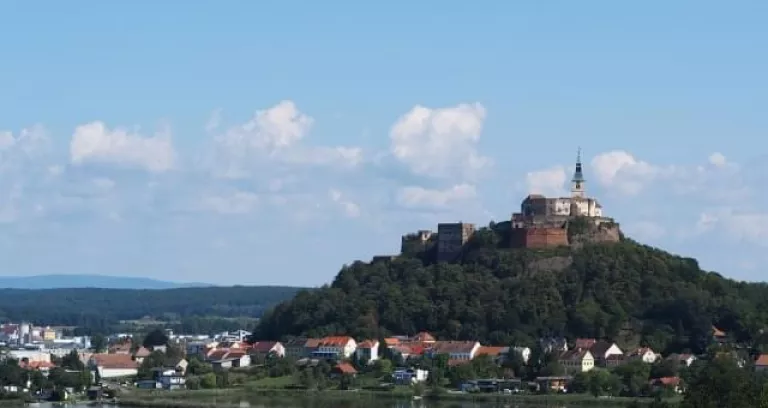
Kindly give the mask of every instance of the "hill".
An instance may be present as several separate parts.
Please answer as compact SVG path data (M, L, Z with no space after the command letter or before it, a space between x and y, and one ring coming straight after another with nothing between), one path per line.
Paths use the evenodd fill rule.
M711 339L713 324L740 341L752 341L753 335L768 326L768 287L764 284L737 282L701 269L696 260L677 256L621 237L617 243L595 243L546 249L508 249L509 229L492 224L490 228L482 228L473 235L457 262L435 264L430 254L416 250L391 260L370 263L358 262L343 267L330 286L311 292L300 292L293 300L282 303L263 317L255 335L264 338L278 338L288 335L317 335L345 333L361 338L373 338L388 333L412 334L424 329L446 339L477 339L488 344L533 344L539 336L593 337L614 339L626 345L646 344L660 351L702 350Z
M161 290L133 289L98 289L90 288L30 290L20 289L0 289L0 321L25 321L48 325L77 326L105 333L119 321L140 319L146 316L163 317L168 320L195 317L259 317L267 309L293 296L302 288L270 286L236 286L230 287L182 288Z
M167 289L187 287L206 287L214 285L200 283L180 283L137 277L121 277L97 275L36 275L34 276L0 276L0 288L17 289L47 289L70 288L91 288L114 289Z

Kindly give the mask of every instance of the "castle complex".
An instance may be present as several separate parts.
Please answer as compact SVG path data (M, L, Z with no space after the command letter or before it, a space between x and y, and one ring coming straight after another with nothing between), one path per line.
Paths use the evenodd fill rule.
M548 197L538 194L530 194L522 201L520 211L512 214L510 222L499 224L508 240L509 248L544 248L562 246L572 246L582 242L617 242L622 234L613 219L603 215L602 207L596 199L586 194L586 181L583 175L580 150L571 182L571 193L569 197ZM419 231L402 237L401 253L435 251L435 259L439 262L450 262L458 258L477 229L474 224L460 222L458 223L440 223L436 234L428 230ZM569 233L569 224L577 219L582 222L582 230L577 234Z

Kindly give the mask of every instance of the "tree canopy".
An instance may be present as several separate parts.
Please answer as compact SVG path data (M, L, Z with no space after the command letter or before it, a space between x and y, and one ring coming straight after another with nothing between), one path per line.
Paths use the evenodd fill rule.
M538 250L504 248L505 231L492 226L477 231L456 263L433 263L428 254L415 249L393 260L368 263L358 261L343 267L330 286L317 290L299 292L294 299L281 303L263 317L255 332L255 337L276 339L291 335L349 334L359 338L374 338L389 333L413 334L424 329L444 339L476 339L489 344L532 344L536 337L550 336L609 338L626 344L651 346L658 351L702 351L711 339L712 324L727 332L737 341L748 341L768 325L768 288L765 284L737 282L701 269L696 260L678 256L626 239L620 242Z
M76 289L52 289L40 290L0 289L0 320L15 321L30 321L38 324L51 325L77 326L106 334L119 320L131 320L149 316L157 317L162 314L185 323L186 319L198 316L238 317L243 316L258 317L267 309L279 302L291 298L301 288L260 286L186 288L161 290L101 289L88 288ZM206 320L195 320L190 324L196 328L211 322Z

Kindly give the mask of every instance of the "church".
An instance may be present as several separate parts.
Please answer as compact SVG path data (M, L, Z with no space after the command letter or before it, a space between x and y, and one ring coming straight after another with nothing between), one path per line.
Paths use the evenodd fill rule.
M577 155L575 170L571 182L571 192L570 197L548 197L538 194L530 194L522 201L520 213L513 213L512 222L514 228L523 228L539 224L550 223L554 221L565 221L570 218L579 216L594 218L596 223L610 220L604 217L600 203L594 198L586 196L586 181L583 174L580 149Z

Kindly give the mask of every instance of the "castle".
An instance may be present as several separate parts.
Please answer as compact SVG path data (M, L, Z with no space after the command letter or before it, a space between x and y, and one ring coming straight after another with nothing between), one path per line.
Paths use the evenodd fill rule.
M569 197L548 197L538 194L529 194L521 203L520 212L513 213L509 222L498 224L508 238L509 248L529 248L533 249L564 246L575 246L587 242L618 242L621 234L618 224L611 218L604 216L602 207L596 198L590 197L586 194L586 181L583 175L580 149L571 183L571 193ZM476 226L470 223L439 223L437 233L427 230L422 230L402 237L401 253L435 251L434 259L439 262L451 262L459 256L475 232ZM569 226L576 222L580 223L579 231L575 233Z

